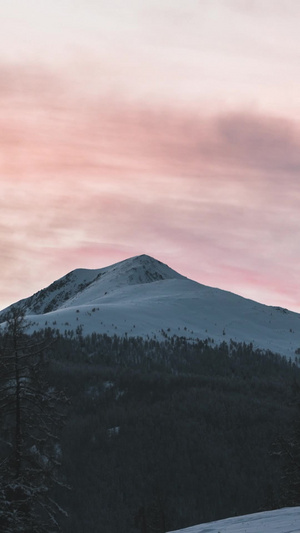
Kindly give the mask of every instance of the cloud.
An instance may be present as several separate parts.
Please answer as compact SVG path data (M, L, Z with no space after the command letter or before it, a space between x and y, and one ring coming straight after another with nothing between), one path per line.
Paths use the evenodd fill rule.
M3 262L2 275L2 300L6 303L30 294L72 269L82 266L96 268L139 253L148 253L201 282L253 295L264 302L278 294L278 305L286 298L294 306L299 304L291 280L296 281L298 275L300 226L298 185L300 140L297 124L293 121L265 114L245 112L208 115L200 106L187 110L124 102L114 98L80 99L53 77L43 78L43 72L35 73L40 91L27 72L28 80L22 82L22 92L8 78L7 87L0 94L0 106L3 111L0 116L1 153L0 162L0 231Z
M300 164L299 146L300 144L300 136L295 124L291 120L248 114L233 114L231 115L218 118L217 123L217 127L221 142L224 146L227 153L241 163L244 162L253 167L263 170L271 170L277 173L284 171L295 173L299 172Z

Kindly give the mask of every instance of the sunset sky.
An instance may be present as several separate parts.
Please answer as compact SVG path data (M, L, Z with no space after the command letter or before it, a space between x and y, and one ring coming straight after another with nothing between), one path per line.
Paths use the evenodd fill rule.
M135 255L146 253L164 262L181 273L204 284L225 289L266 304L282 306L300 312L300 33L300 1L290 0L0 0L0 237L1 251L0 308L32 294L75 268L100 268Z

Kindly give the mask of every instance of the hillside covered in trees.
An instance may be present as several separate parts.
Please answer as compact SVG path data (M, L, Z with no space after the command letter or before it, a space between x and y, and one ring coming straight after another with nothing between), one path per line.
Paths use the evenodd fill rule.
M168 531L207 521L290 505L283 479L285 462L275 445L289 434L297 411L296 405L299 370L295 364L269 352L261 353L249 345L233 343L216 346L211 339L190 343L184 338L165 336L164 342L104 335L81 336L80 332L63 336L49 329L31 336L33 342L44 342L47 346L47 379L56 390L64 390L70 401L66 423L60 437L62 474L72 489L53 488L53 497L70 516L61 522L64 533L103 532L107 533Z

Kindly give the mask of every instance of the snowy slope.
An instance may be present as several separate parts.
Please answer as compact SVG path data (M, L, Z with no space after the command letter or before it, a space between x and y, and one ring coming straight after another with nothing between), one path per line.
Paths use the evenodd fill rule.
M100 299L108 293L118 291L123 287L129 287L133 285L142 285L156 281L171 279L184 279L182 276L171 269L166 265L148 256L142 255L143 256L134 257L107 267L94 270L84 269L78 269L71 272L65 276L54 282L48 287L17 303L25 306L26 312L36 314L43 314L50 311L77 305L89 304Z
M31 330L47 327L55 328L61 331L81 329L83 335L93 332L122 335L164 338L164 334L183 336L188 338L213 339L215 343L235 341L248 343L253 342L255 347L271 350L294 358L296 349L300 348L300 315L281 308L266 306L222 290L205 286L191 280L179 274L164 264L146 255L134 257L108 267L95 270L82 269L74 270L45 289L17 303L23 306L31 323ZM2 317L8 308L2 312Z
M254 514L231 518L199 525L171 532L169 533L300 533L300 507L292 507L278 510L258 513Z

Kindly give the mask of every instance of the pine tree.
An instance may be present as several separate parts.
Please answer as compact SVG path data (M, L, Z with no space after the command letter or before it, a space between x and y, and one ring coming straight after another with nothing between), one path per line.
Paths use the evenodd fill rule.
M295 381L293 385L294 401L296 409L295 410L294 418L291 422L290 431L285 435L280 435L274 445L273 455L279 457L282 462L282 471L283 469L281 492L280 500L278 505L283 506L296 506L300 505L300 415L300 385Z
M46 360L45 355L45 343L32 342L32 338L25 334L26 323L23 312L15 308L7 318L6 329L0 339L0 426L1 430L0 451L0 530L4 533L47 533L59 531L58 515L65 512L52 497L51 489L55 486L63 484L58 474L59 470L61 450L59 444L58 433L63 421L66 398L47 383L45 375Z
M161 498L157 495L153 500L151 505L149 506L148 513L148 525L150 533L164 533L166 530L165 515L163 506Z

